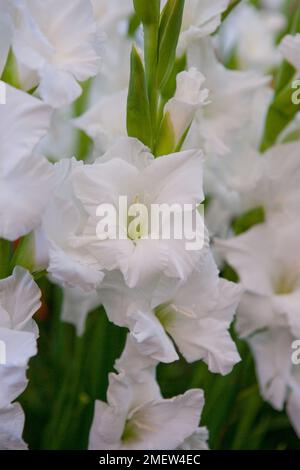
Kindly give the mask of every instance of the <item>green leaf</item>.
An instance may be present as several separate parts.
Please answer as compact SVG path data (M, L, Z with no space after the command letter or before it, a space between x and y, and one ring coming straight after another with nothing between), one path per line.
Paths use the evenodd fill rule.
M162 121L156 145L155 152L155 156L159 156L166 155L175 151L176 144L174 132L172 122L171 122L169 113L166 113Z
M128 36L133 38L136 32L139 27L140 23L140 19L135 12L130 18L129 20L128 29Z
M238 273L236 272L234 268L233 268L229 265L225 263L225 264L220 274L220 277L232 282L239 283L240 281Z
M165 103L171 99L175 94L176 90L176 83L177 75L181 72L187 69L187 58L185 54L180 57L176 59L172 71L168 80L165 85L161 90L161 95L163 98Z
M160 0L133 0L135 10L138 17L143 24L148 25L158 22L160 13Z
M252 209L237 218L233 223L233 229L235 233L235 235L239 235L247 231L255 225L259 224L264 223L265 219L265 212L263 207L258 207L253 209Z
M158 14L157 21L150 24L144 24L144 48L145 70L148 94L149 104L152 123L153 134L156 135L157 127L157 111L158 101L157 78L158 47L159 18Z
M276 85L275 90L277 95L278 95L289 81L291 81L295 73L293 66L291 66L288 62L284 60L279 70L276 81Z
M129 87L127 105L127 131L129 136L137 138L146 145L151 148L152 146L152 129L150 113L150 109L147 90L146 80L144 67L140 56L136 48L133 46L131 57L131 70Z
M182 24L182 20L185 1L183 0L169 0L166 5L162 13L159 32L159 50L158 69L157 76L159 89L163 89L168 81L173 70L175 62L177 46Z

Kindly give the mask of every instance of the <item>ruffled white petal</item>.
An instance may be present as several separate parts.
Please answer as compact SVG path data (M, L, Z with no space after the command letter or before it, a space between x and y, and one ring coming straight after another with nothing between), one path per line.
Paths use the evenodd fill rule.
M23 267L16 267L13 272L12 276L2 280L0 280L0 326L4 328L9 328L15 330L32 332L36 333L36 329L35 324L32 319L33 315L37 312L41 305L41 294L40 290L29 273Z
M292 367L291 356L291 346L293 339L287 329L271 329L257 334L248 340L255 359L259 383L262 396L277 410L282 410L287 396L287 386L290 380Z
M43 212L52 194L54 185L52 165L40 156L30 156L32 157L22 159L14 168L2 175L0 170L1 196L0 203L0 237L11 240L15 240L20 237L25 235L35 228L40 224Z
M27 381L26 372L29 359L37 353L36 338L34 334L21 331L15 331L4 328L0 328L0 339L5 346L5 351L6 351L4 364L0 364L0 378L1 382L0 399L0 409L6 407L18 397L26 389L28 380Z
M43 99L55 107L61 107L74 101L81 93L81 88L77 82L84 81L97 74L99 63L99 39L91 3L83 0L67 0L62 3L57 0L47 0L43 2L36 0L26 0L24 3L17 5L13 45L13 49L19 63L36 73L40 82L38 90Z
M0 148L0 175L7 172L24 159L30 157L35 147L39 141L46 133L49 126L52 112L51 108L43 103L39 100L23 92L5 84L6 92L6 104L0 106L0 131L1 135Z
M16 403L6 408L0 410L0 450L26 450L27 446L23 440L22 437L25 419L23 411L19 404Z

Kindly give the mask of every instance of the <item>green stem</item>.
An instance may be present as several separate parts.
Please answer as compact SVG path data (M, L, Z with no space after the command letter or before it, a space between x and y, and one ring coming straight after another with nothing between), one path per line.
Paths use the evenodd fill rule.
M157 62L158 40L158 24L152 24L148 25L144 25L144 46L145 60L146 76L151 117L152 121L152 125L154 138L156 137L157 131L158 94L157 85Z
M4 279L10 275L10 266L11 248L11 244L8 240L0 239L0 279Z

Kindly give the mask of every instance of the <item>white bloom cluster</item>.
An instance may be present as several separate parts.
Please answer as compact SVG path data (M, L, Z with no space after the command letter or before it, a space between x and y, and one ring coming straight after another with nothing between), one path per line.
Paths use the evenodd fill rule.
M299 35L286 36L278 49L274 36L284 25L281 15L266 10L264 20L254 7L240 5L221 26L222 16L230 5L230 0L186 0L181 29L176 47L177 62L185 62L173 82L173 93L162 93L155 114L161 117L161 127L157 130L158 140L151 150L136 138L128 136L128 92L130 73L130 50L134 39L139 46L144 41L138 25L132 33L128 22L135 20L133 3L127 0L0 0L0 84L5 91L5 104L0 104L0 275L0 340L5 356L0 363L0 448L9 449L27 448L22 439L24 416L20 405L12 402L27 388L26 369L30 358L36 354L37 328L32 318L40 307L40 292L29 272L21 267L22 255L10 269L11 276L2 276L2 239L10 246L21 237L30 237L31 253L25 253L31 272L47 271L50 279L64 289L61 320L74 324L80 337L84 332L86 317L91 310L102 304L111 323L128 330L126 346L109 379L107 402L97 401L88 447L95 450L138 449L207 449L208 431L199 426L205 395L199 388L168 399L163 398L156 377L158 363L172 363L182 357L189 363L204 361L210 372L225 375L241 360L230 332L230 327L238 308L237 333L249 343L254 355L262 396L278 410L286 404L290 420L300 436L300 371L291 363L291 343L300 336L299 308L300 304L299 183L299 139L289 143L279 139L262 157L260 147L267 113L272 98L271 77L264 75L278 65L282 54L296 70L295 77L300 74ZM203 223L202 245L195 250L187 250L188 235L167 240L152 236L145 221L139 221L138 235L131 233L132 214L118 220L117 227L125 235L120 239L99 238L97 209L102 205L110 205L119 216L122 196L134 205L188 206L190 213ZM230 238L232 220L255 208L263 208L265 221L239 236ZM221 278L214 254L220 263L225 259L236 270L241 282L237 284ZM224 65L234 51L241 70L231 70ZM198 209L208 195L206 226ZM89 139L90 146L82 158L75 152ZM168 9L168 1L161 1L161 8ZM212 248L210 238L219 236ZM148 60L138 51L139 61Z
M299 254L299 185L300 167L299 163L300 145L298 137L290 139L288 131L281 137L277 134L277 142L261 155L259 148L262 137L262 127L269 104L270 98L267 91L264 98L261 93L260 103L255 110L257 122L236 138L231 151L220 166L216 165L213 171L218 172L222 186L217 197L219 203L215 206L213 217L220 211L226 214L226 219L231 220L246 211L258 208L264 213L262 222L238 236L225 240L217 239L215 245L218 251L236 271L245 290L237 312L237 330L239 335L247 340L255 360L261 394L276 410L283 410L285 406L290 420L296 432L300 436L300 379L299 370L292 360L293 344L300 334L298 322L300 301L299 292L300 271ZM294 68L294 78L299 77L299 34L284 36L279 49L285 58ZM297 115L290 128L296 126Z
M101 402L96 402L95 415L91 430L89 446L90 450L152 450L185 448L192 439L196 444L197 449L206 449L207 429L198 427L204 401L203 392L199 390L190 390L184 394L171 399L164 399L161 394L155 378L156 361L140 356L129 335L123 354L115 366L118 374L110 374L107 396L107 403Z

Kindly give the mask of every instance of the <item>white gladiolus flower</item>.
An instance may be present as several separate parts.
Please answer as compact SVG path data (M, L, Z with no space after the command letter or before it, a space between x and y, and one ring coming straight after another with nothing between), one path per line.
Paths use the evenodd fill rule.
M151 362L146 358L144 364L142 358L139 359L138 353L128 339L123 357L115 364L119 374L110 374L107 398L108 403L97 401L96 405L94 419L91 430L89 448L93 450L133 450L163 450L172 450L177 448L198 429L201 412L204 404L203 392L199 390L190 390L184 394L170 399L163 399L155 379L155 370L156 364ZM132 356L136 367L133 374L131 360Z
M197 111L208 103L207 99L209 95L209 91L205 88L201 88L206 78L197 69L192 68L187 71L183 71L177 75L177 88L174 96L167 104L164 111L168 114L174 135L176 149L185 132L187 131L193 120Z
M0 173L1 190L0 209L0 236L10 240L14 240L28 233L40 224L41 214L45 207L53 186L52 181L53 173L51 165L42 157L37 156L22 161L11 170Z
M30 275L26 270L20 267L16 267L14 270L13 275L0 281L0 300L1 308L0 313L1 327L18 331L24 331L35 334L36 337L38 333L36 325L32 318L35 313L40 307L40 291Z
M228 330L241 296L241 289L238 285L219 279L216 265L210 252L202 255L201 262L184 284L179 286L175 283L166 283L161 279L157 284L157 288L147 296L147 292L128 289L116 274L104 280L101 292L101 299L110 319L118 325L128 327L140 353L162 362L172 362L179 359L171 338L180 352L188 362L203 360L207 363L210 370L216 373L227 374L240 359L234 343L231 338Z
M214 173L210 175L210 183L214 194L220 202L222 208L230 214L231 218L241 214L248 210L260 207L263 208L266 220L277 220L281 226L283 217L292 221L299 213L299 200L300 196L299 185L299 142L294 142L272 146L263 156L243 140L240 145L235 145L230 154L215 160L215 166L210 168Z
M94 142L94 156L96 157L105 153L114 143L120 137L127 136L126 120L129 71L128 65L130 61L130 42L125 38L118 37L114 39L114 45L106 50L103 67L100 74L94 80L91 87L89 101L90 105L87 111L72 121L75 127L84 131Z
M136 346L141 354L154 360L169 363L178 360L178 355L173 344L156 315L154 310L151 306L151 302L155 305L160 305L165 298L171 297L178 287L179 281L162 275L158 276L152 283L146 285L144 288L132 289L127 286L121 273L117 271L107 274L100 289L100 296L102 303L109 318L116 325L130 329L132 338L135 340Z
M0 165L1 169L7 170L29 157L40 140L46 133L49 126L52 113L51 108L39 100L3 82L0 83L6 88L6 104L0 106L0 124L1 128L0 155Z
M16 267L12 275L6 279L0 280L0 339L1 343L0 380L1 384L0 393L0 449L22 449L26 448L21 436L23 431L24 419L23 412L18 404L10 405L25 389L27 385L26 371L29 359L37 353L36 339L38 334L38 328L32 318L40 306L40 291L28 272L22 268Z
M184 236L179 241L171 232L170 239L164 239L151 224L143 220L139 230L131 230L130 215L124 220L115 221L123 236L113 239L106 236L102 240L102 231L99 237L97 210L101 204L111 204L116 214L120 214L120 196L127 197L128 209L134 204L143 204L151 213L151 206L165 204L169 208L174 203L183 207L187 203L195 210L204 197L202 190L202 152L193 150L165 156L155 160L145 147L135 139L125 138L119 140L107 153L93 164L79 167L74 174L73 182L75 194L89 218L81 233L74 237L72 249L78 253L88 253L96 268L110 271L120 269L128 286L133 287L151 284L157 276L163 274L169 277L185 280L192 270L199 256L199 250L188 251L185 246L186 242ZM189 185L184 184L189 180Z
M292 345L296 338L290 333L290 329L283 326L275 327L266 329L252 336L247 340L254 356L260 389L262 395L276 410L281 411L285 407L289 418L298 436L300 436L300 417L299 413L300 405L300 385L299 366L293 365L291 358L293 353Z
M94 142L94 150L93 154L95 157L105 153L118 137L127 136L126 121L127 99L130 70L130 55L132 44L127 35L128 25L124 20L128 19L133 10L132 0L93 0L93 4L97 21L99 28L105 31L106 37L102 52L102 65L99 73L92 82L89 94L88 109L78 118L73 121L74 126L85 132Z
M94 154L96 158L107 151L119 137L127 136L126 119L128 87L130 71L130 53L132 45L127 36L115 31L109 31L109 38L105 43L103 54L103 65L100 72L91 85L88 110L84 112L81 116L73 121L74 125L85 132L94 142Z
M122 373L118 376L111 374L108 396L108 404L101 402L96 402L95 415L91 431L89 449L95 450L172 450L177 448L197 427L204 402L202 390L189 390L185 394L166 400L160 396L154 395L151 401L145 402L143 396L138 396L136 384L127 379Z
M218 249L222 251L228 261L237 271L246 290L244 297L250 297L248 316L242 313L247 304L243 301L239 310L238 329L244 335L248 335L258 330L275 324L279 326L283 323L290 326L292 331L296 336L300 334L300 324L297 318L297 310L294 303L300 294L300 265L294 255L299 248L299 223L282 218L281 225L272 221L256 226L241 236L225 241L217 240ZM256 302L256 308L251 309L250 303Z
M4 327L0 327L0 340L6 347L6 358L5 363L0 365L1 390L0 395L0 409L6 408L13 401L25 390L28 381L26 375L27 366L30 358L35 355L37 351L36 346L36 338L34 334L22 331L12 330Z
M82 162L79 162L74 159L60 161L54 166L55 172L56 188L55 193L48 205L42 219L42 229L41 234L46 240L48 256L48 272L51 274L55 281L69 287L80 287L86 290L91 291L100 285L104 275L101 270L94 266L95 262L86 249L81 251L74 249L70 243L70 239L75 236L78 230L86 225L88 218L84 212L81 204L74 194L73 183L74 173L78 167L84 166Z
M248 110L256 93L261 87L265 86L269 79L253 71L239 71L226 69L217 59L210 38L198 41L193 41L188 48L188 66L195 67L206 77L206 82L209 89L209 104L197 112L184 148L195 147L204 149L209 157L214 154L223 155L230 152L231 140L235 135L248 120Z
M189 437L177 448L180 450L208 450L208 446L207 443L209 436L209 434L207 428L201 427L200 427Z
M245 289L245 293L239 306L237 329L242 336L248 339L256 359L262 394L276 409L282 409L286 400L289 409L300 405L299 398L300 385L299 376L291 361L292 351L291 347L294 340L299 338L300 332L299 310L300 292L300 264L295 254L300 250L299 237L300 226L298 221L293 222L283 217L255 227L241 236L225 241L218 241L217 246L231 266L235 268ZM300 426L299 415L289 414L296 431L300 434ZM288 403L291 398L292 404Z
M173 298L155 309L156 314L166 331L176 344L178 349L188 362L193 362L200 359L205 361L212 372L225 375L230 372L235 364L241 360L228 331L241 296L240 286L218 278L218 271L212 257L209 253L201 267L192 274L185 285L178 289Z
M78 82L84 81L97 74L99 65L98 47L99 43L92 6L89 0L66 0L62 2L58 0L26 0L21 4L17 4L16 8L13 45L13 49L18 61L21 65L20 72L22 72L22 67L26 67L27 73L27 88L32 88L38 86L38 92L43 100L55 107L61 107L71 103L80 96L82 90ZM28 84L28 71L31 77Z
M41 138L46 132L50 121L51 109L40 101L18 90L6 85L6 105L0 105L0 132L2 137L0 144L0 177L1 187L0 210L0 237L13 240L29 232L39 224L41 213L45 207L52 189L52 181L53 173L52 166L43 157L33 155L34 148Z
M218 43L223 55L228 59L233 55L237 59L239 68L266 71L279 64L281 60L281 56L276 46L276 35L282 30L285 25L285 19L283 15L278 13L259 10L253 6L248 4L242 3L231 13L222 26L218 39Z
M285 36L282 41L279 48L283 56L296 70L298 76L300 76L300 55L299 51L300 45L300 34L293 35L295 36L289 35Z
M259 150L265 123L265 119L272 95L272 90L266 87L262 87L254 95L251 105L248 109L248 118L244 125L230 137L230 151L224 155L211 155L206 161L204 177L205 194L212 198L205 212L205 220L211 236L219 236L225 239L230 231L230 227L233 219L250 209L263 205L264 195L259 196L261 187L265 186L266 169L268 158L263 158Z

